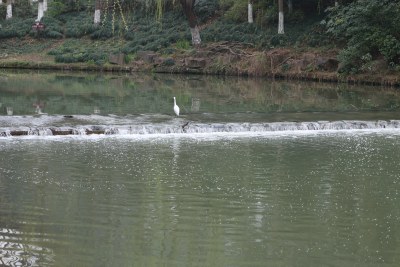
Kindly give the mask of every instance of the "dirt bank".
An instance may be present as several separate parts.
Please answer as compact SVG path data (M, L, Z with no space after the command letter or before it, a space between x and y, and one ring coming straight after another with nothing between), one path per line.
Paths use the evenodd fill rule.
M125 54L110 54L106 64L98 65L91 63L56 63L53 57L47 54L46 49L38 53L13 54L0 57L0 68L41 69L71 71L77 70L82 71L145 72L204 74L251 76L299 80L311 80L325 82L341 82L390 86L400 86L400 73L391 71L386 68L382 68L383 64L377 61L367 73L353 75L339 75L340 64L337 59L337 50L324 50L312 48L297 49L293 48L279 48L261 51L247 45L236 43L221 42L204 45L195 49L181 50L177 49L166 55L151 51L140 51L127 62ZM62 44L59 40L56 44L50 45L49 49Z

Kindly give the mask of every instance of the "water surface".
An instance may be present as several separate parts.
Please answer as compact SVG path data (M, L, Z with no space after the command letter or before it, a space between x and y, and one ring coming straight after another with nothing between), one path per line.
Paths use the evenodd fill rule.
M4 264L12 266L12 262L31 262L32 266L124 266L129 265L216 266L395 266L399 262L400 186L399 153L400 135L359 132L338 134L293 135L246 137L180 137L141 139L102 138L80 139L72 138L0 141L2 163L0 169L0 214L2 257Z
M34 73L30 77L16 73L7 73L0 84L0 100L3 112L0 121L1 130L31 129L31 136L0 136L0 265L11 266L398 266L400 251L400 152L400 130L398 126L398 91L379 88L340 87L336 85L276 83L258 80L225 79L184 76L133 77ZM46 129L64 129L69 127L75 129L99 127L118 128L118 133L91 135L80 133L63 136L52 136ZM176 95L184 115L178 118L172 114L172 97ZM160 131L156 132L123 132L135 126ZM192 126L183 132L181 126L188 120ZM7 107L13 107L13 115L6 115Z

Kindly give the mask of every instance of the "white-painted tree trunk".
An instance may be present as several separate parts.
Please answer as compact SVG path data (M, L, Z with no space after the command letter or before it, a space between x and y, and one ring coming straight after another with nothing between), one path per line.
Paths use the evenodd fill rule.
M253 23L253 7L251 1L249 1L248 4L248 23Z
M6 19L11 19L12 17L12 7L11 0L8 0L7 2L7 6Z
M284 34L284 19L283 4L283 0L279 0L278 5L279 9L279 13L278 30L278 34Z
M100 0L95 0L95 5L94 22L95 26L99 25L101 22L101 17L102 1Z
M36 21L40 21L43 18L44 14L44 2L43 0L39 0L38 5L38 16Z
M278 34L284 34L284 14L283 12L279 12L279 16L278 29Z
M192 43L195 46L197 46L201 44L201 39L199 30L197 26L195 28L191 28Z
M43 10L45 13L48 9L47 0L43 0Z
M99 9L97 10L95 10L94 17L94 23L95 25L99 25L101 21L101 10Z

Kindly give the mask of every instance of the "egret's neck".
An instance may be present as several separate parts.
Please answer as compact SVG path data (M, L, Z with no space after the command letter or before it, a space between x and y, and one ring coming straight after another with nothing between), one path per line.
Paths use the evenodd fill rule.
M176 99L174 97L174 105L176 105Z

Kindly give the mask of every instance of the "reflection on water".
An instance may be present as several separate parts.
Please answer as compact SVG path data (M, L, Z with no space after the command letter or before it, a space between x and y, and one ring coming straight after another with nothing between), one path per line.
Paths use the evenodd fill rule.
M6 113L8 116L12 116L13 114L13 108L11 107L6 107Z
M285 120L285 114L293 114L287 118L295 121L295 114L302 113L321 112L343 112L349 116L353 113L383 111L387 112L400 111L400 93L396 90L368 87L361 87L332 84L310 83L289 83L284 81L254 80L242 78L164 75L100 75L84 73L80 74L60 73L16 73L10 72L0 77L0 101L4 107L14 107L13 114L18 115L38 114L42 113L66 115L81 114L121 115L134 114L172 114L172 97L175 96L183 114L196 118L197 114L261 113L270 115L271 120ZM319 114L319 119L331 119L324 114ZM396 119L392 116L380 119ZM346 119L357 119L350 117Z
M400 258L400 173L399 92L390 89L349 87L343 85L276 82L231 78L217 78L198 76L143 75L137 76L73 74L10 73L0 76L0 194L0 265L9 266L365 266L398 266ZM176 118L172 109L174 95L183 115ZM22 138L9 136L12 129L17 135L25 131L37 137ZM67 137L50 137L55 131L79 134ZM93 132L104 133L99 136L82 136Z
M199 112L200 108L200 99L198 98L192 98L192 102L191 109L192 112Z
M0 166L0 229L18 229L18 243L33 251L23 255L41 258L44 263L38 266L158 266L162 265L185 266L193 265L208 266L397 266L399 261L400 201L400 173L398 165L400 155L395 148L400 146L400 134L349 132L306 136L296 135L283 135L247 138L214 137L182 138L122 139L118 138L70 139L0 140L0 156L3 160ZM12 234L2 232L3 238Z
M41 264L49 265L53 263L53 259L52 250L35 245L27 243L28 241L33 243L38 239L30 237L31 233L23 233L17 230L4 228L0 228L0 266L41 266Z

